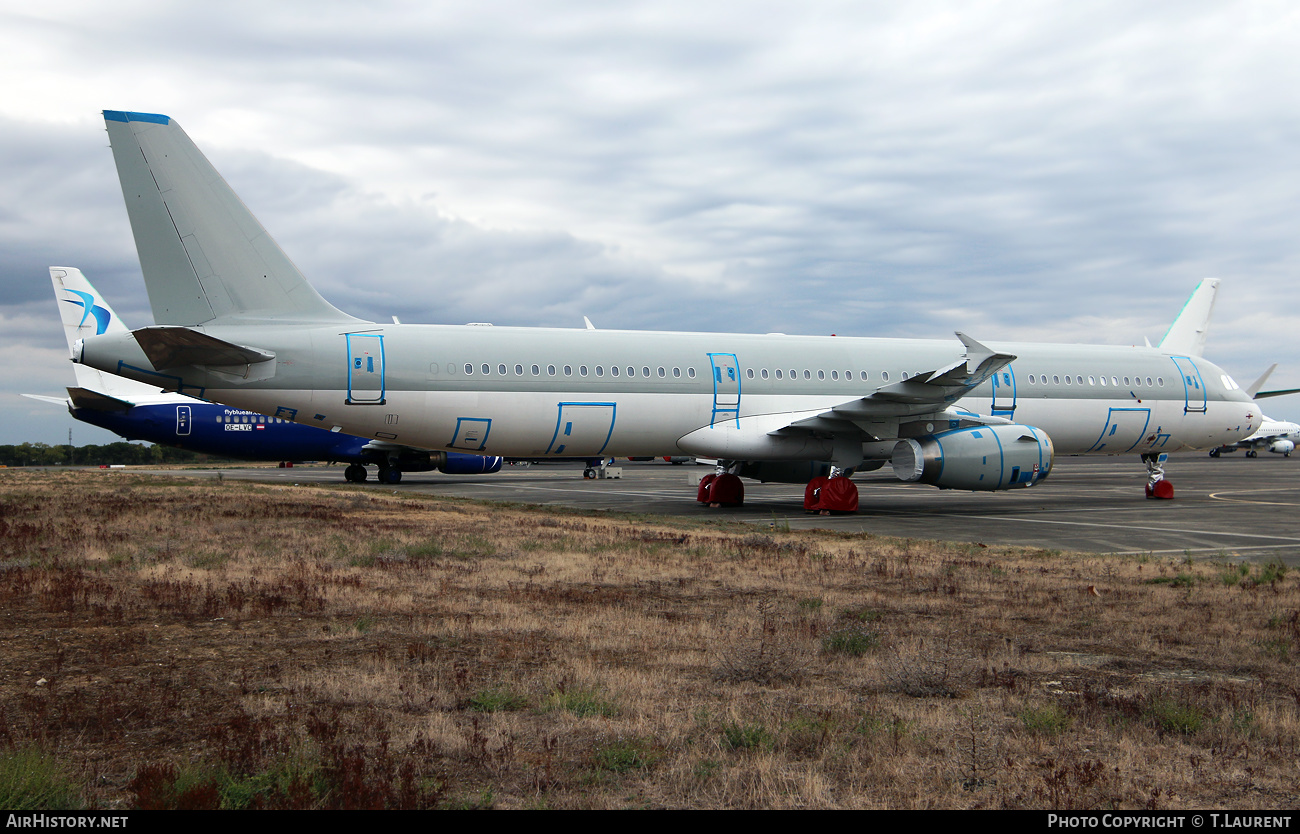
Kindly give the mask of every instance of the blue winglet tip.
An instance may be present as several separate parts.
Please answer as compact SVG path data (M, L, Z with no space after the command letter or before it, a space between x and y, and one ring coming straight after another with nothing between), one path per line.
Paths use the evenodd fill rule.
M104 110L103 115L106 121L131 122L147 122L167 125L171 120L167 115L126 111Z

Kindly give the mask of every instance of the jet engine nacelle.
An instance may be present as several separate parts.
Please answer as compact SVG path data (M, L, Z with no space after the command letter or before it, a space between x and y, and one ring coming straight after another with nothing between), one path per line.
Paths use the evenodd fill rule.
M1270 444L1269 451L1273 453L1288 455L1295 450L1295 444L1292 440L1286 439L1279 439Z
M739 475L766 483L781 483L804 484L819 476L829 476L832 463L816 461L747 461L742 464ZM850 475L854 472L870 471L882 467L886 461L880 460L866 460L858 467L843 474Z
M947 489L998 490L1032 486L1047 476L1052 466L1054 451L1050 437L1040 429L1023 425L1002 425L961 428L916 438L902 439L895 445L891 460L896 477L904 481L924 483Z

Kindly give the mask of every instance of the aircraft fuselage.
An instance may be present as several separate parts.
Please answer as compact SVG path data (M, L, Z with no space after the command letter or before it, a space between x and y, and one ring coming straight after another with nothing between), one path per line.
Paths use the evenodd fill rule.
M155 385L295 422L422 448L519 457L625 456L689 454L725 457L737 437L760 436L963 357L963 345L957 341L419 325L309 325L281 323L188 329L275 354L272 360L248 366L154 368L131 335L88 337L80 354L85 364ZM955 410L993 416L1044 429L1060 454L1115 454L1207 449L1248 436L1260 423L1258 408L1216 365L1202 358L1174 356L1153 348L991 342L989 348L1018 357L953 406ZM885 459L902 422L947 416L946 404L920 403L907 413L857 419L867 459ZM745 459L830 459L827 446L814 440L802 451L747 452Z

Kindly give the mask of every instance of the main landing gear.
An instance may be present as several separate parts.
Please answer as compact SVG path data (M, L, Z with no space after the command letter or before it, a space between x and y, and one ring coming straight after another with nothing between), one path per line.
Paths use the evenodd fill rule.
M739 464L729 461L719 461L715 472L704 476L700 481L697 492L697 502L713 508L742 506L744 499L744 485L734 470L739 469Z
M825 515L856 512L859 504L858 489L849 476L851 471L832 466L828 475L814 477L805 487L804 508L807 512ZM706 475L700 481L697 492L697 501L701 504L714 508L741 506L744 501L744 486L737 473L741 465L733 461L720 461L715 472Z
M584 479L621 479L622 468L612 466L614 458L601 458L597 459L589 459L583 472Z
M828 476L819 476L811 480L805 488L804 506L805 512L825 515L854 513L858 510L859 496L857 487L849 477L838 467L832 466Z
M1148 482L1145 490L1147 499L1174 499L1174 489L1172 483L1165 479L1164 470L1164 464L1168 457L1167 453L1143 453L1142 458L1148 469Z
M402 478L402 470L396 466L380 465L377 472L377 481L382 484L399 484ZM344 471L345 481L352 483L362 483L366 481L368 476L368 469L362 464L353 463L347 466Z

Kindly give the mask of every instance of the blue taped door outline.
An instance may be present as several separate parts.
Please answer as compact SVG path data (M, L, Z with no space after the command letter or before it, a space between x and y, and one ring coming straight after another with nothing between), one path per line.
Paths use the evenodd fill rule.
M709 353L713 379L713 404L711 425L733 420L738 424L741 394L740 370L737 355L730 353Z
M611 438L616 418L616 402L560 402L558 406L557 425L546 454L573 456L593 456L602 454Z
M1110 408L1106 422L1098 439L1087 451L1103 451L1116 454L1130 451L1143 441L1150 421L1150 408Z
M344 334L347 346L348 364L347 391L346 404L383 404L385 398L384 357L383 334Z
M1177 356L1171 358L1179 372L1182 379L1185 392L1185 413L1203 413L1207 412L1205 384L1202 377L1192 357Z
M1008 364L992 376L992 389L993 393L991 411L991 415L1009 417L1014 415L1016 404L1016 382L1012 365Z

